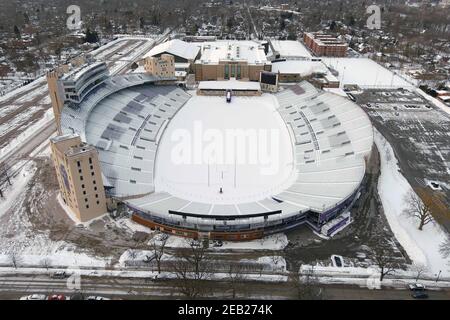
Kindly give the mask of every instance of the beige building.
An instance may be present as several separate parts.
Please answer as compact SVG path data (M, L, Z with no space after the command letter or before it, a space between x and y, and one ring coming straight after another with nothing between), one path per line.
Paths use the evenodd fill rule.
M174 56L169 54L163 54L159 57L146 57L144 60L144 68L147 73L154 76L167 77L175 77L175 69Z
M60 188L61 196L66 205L70 208L80 222L84 222L102 215L107 212L106 199L100 166L98 158L98 153L95 147L83 143L78 135L69 134L60 136L50 139L51 144L52 156L56 171L58 181Z
M233 78L240 80L260 81L260 71L271 71L271 63L267 59L264 51L264 47L255 42L249 41L219 41L204 44L202 48L201 58L196 61L194 66L195 72L195 81L226 80Z
M61 134L60 118L63 107L69 106L68 107L77 105L94 89L107 79L109 73L106 63L100 62L91 63L84 60L79 60L70 66L66 65L51 71L47 73L47 80L49 92L57 126L58 133ZM87 62L83 65L78 64L83 62ZM70 70L71 66L75 68Z

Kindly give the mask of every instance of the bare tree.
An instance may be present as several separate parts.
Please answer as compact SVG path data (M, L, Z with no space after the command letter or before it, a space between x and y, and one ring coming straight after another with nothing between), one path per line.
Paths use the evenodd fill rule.
M311 267L304 270L303 271L299 268L294 268L294 271L290 272L288 279L288 282L293 290L297 299L302 300L320 300L324 299L324 290L323 286L321 286L316 274L312 265Z
M445 258L449 258L450 256L450 236L448 236L440 245L440 246L439 250L441 255Z
M206 248L192 241L188 241L190 247L179 251L170 265L176 279L175 286L182 294L191 299L197 298L205 294L208 288L207 283L211 276L212 266L209 258L206 253Z
M17 268L22 261L22 257L15 251L11 251L9 255L10 261L11 259L11 263L16 270Z
M411 265L410 270L416 274L416 276L415 281L417 282L423 274L424 274L428 271L429 271L428 267L426 265L418 263L415 263Z
M427 197L423 200L413 191L411 191L405 195L405 199L406 207L404 213L412 218L417 219L419 222L418 230L423 230L423 227L427 224L434 220L431 213L431 204L432 200L431 196Z
M372 258L380 270L380 281L383 281L384 277L395 273L395 269L399 266L398 265L390 255L386 248L383 246L378 246L373 250L372 254Z
M49 257L45 257L41 262L42 264L46 269L48 271L51 264L51 259Z
M152 241L151 244L153 250L154 256L153 254L153 259L156 261L158 273L159 275L161 272L161 261L164 254L165 248L167 241L168 238L164 238L164 240L160 241Z
M135 249L128 249L128 253L130 260L135 261L138 255L138 251Z
M245 274L245 270L241 264L231 263L230 263L228 267L226 281L230 288L232 295L232 299L235 299L237 291L242 288L246 278Z

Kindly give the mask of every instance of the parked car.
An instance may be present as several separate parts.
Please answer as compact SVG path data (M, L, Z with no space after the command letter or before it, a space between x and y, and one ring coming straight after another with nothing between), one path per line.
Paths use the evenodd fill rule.
M66 300L68 299L64 296L66 295L60 294L54 294L50 296L48 296L48 300L56 300L63 301L61 300Z
M201 242L197 240L191 240L190 245L193 247L199 247L201 246Z
M89 296L85 299L88 300L110 300L109 298L100 296Z
M411 293L411 296L416 299L427 299L429 297L427 293L425 291L421 290L416 290Z
M213 243L213 247L221 247L223 246L223 242L219 240L215 240Z
M417 291L418 290L422 291L426 290L426 288L423 284L419 283L413 283L408 285L409 290L413 291Z
M356 102L356 99L353 94L349 93L346 93L348 97L351 101Z
M40 294L31 294L33 295L24 296L19 299L21 300L46 300L46 295Z
M412 283L414 284L409 284L408 287L411 292L411 296L416 299L426 299L428 298L428 294L426 293L426 289L424 285L419 283Z
M162 242L163 241L167 240L169 236L168 234L164 233L159 233L161 234L157 234L155 237L155 240L158 241Z
M51 278L56 279L64 279L69 277L70 275L64 271L58 271L54 272L51 276Z
M231 99L232 95L231 90L227 90L226 93L226 102L229 103L231 102Z

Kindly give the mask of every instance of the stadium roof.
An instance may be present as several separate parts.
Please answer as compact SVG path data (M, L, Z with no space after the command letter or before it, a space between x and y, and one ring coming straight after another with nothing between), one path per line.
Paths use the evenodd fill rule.
M177 39L172 40L168 41L156 46L145 55L144 58L158 55L163 53L167 53L183 58L187 60L194 60L197 56L200 50L200 48L197 44L185 42L181 40Z

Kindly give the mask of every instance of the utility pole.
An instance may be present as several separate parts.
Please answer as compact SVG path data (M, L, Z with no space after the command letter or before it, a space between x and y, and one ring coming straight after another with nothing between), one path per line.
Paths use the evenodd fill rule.
M441 274L441 270L440 269L436 279L436 284L438 282Z

